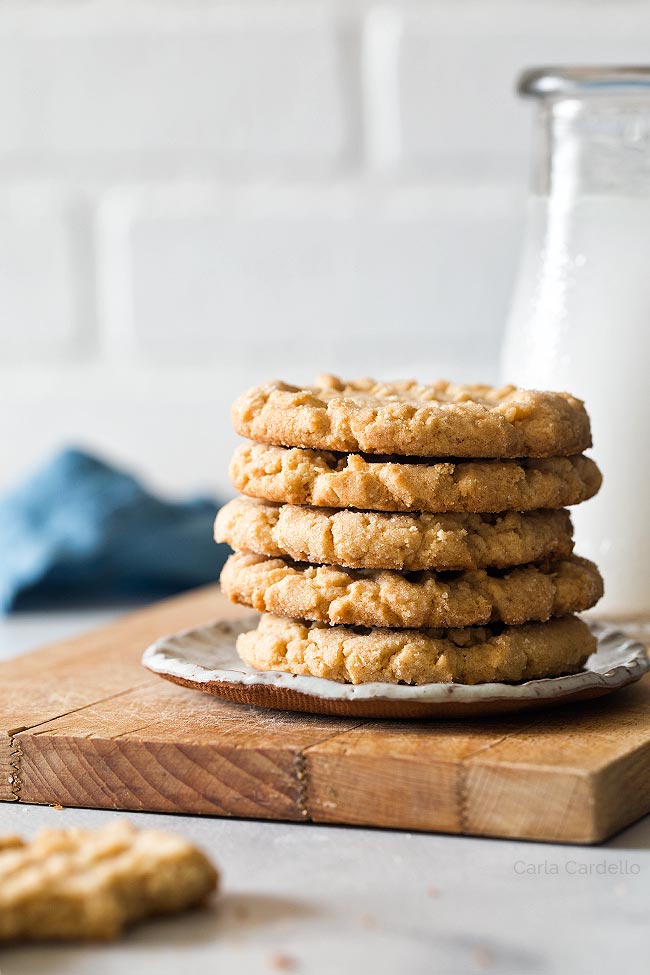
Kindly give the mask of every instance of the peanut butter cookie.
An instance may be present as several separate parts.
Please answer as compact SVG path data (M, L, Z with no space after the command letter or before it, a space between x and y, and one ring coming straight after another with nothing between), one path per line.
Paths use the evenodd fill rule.
M177 835L155 831L139 831L121 820L98 830L75 829L42 831L33 841L24 841L18 837L0 838L0 941L110 939L117 937L127 925L150 916L179 912L201 903L217 886L218 874L205 855Z
M264 614L256 630L241 635L237 641L238 653L247 664L260 670L280 671L357 684L376 681L395 684L516 682L577 672L596 649L596 640L585 623L573 616L515 627L497 625L458 629L393 630L384 628L369 630L340 626L331 627L320 623L306 624Z
M286 557L298 561L368 569L378 568L414 571L427 569L444 570L503 568L552 557L567 557L573 549L571 520L567 511L537 511L528 513L478 514L384 513L282 505L239 497L221 508L215 523L215 541L229 543L233 548L273 557Z
M320 376L315 385L303 388L279 382L251 388L234 403L231 414L236 432L254 440L283 446L342 451L434 457L503 458L568 456L578 454L591 445L590 423L583 402L566 393L531 391L510 386L456 385L442 380L424 386L412 381L381 383L368 379L347 382L331 376Z
M559 458L495 461L423 462L373 458L305 449L271 446L248 442L236 449L230 468L230 476L236 488L244 494L276 502L334 508L354 508L383 511L476 512L526 511L543 508L561 508L584 501L596 494L603 480L597 465L587 456Z
M517 567L506 573L482 570L438 574L431 572L404 574L388 570L363 570L311 565L245 553L237 553L228 559L221 574L222 588L231 600L271 614L334 624L347 624L371 627L465 627L499 621L512 625L578 612L593 606L603 594L602 577L593 563L575 556L547 563Z

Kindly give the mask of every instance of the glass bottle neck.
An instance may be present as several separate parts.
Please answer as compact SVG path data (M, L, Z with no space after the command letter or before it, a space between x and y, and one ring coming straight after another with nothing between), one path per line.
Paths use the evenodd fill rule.
M593 94L583 97L549 96L539 99L534 137L532 188L535 195L562 196L590 195L650 197L650 92L627 95Z

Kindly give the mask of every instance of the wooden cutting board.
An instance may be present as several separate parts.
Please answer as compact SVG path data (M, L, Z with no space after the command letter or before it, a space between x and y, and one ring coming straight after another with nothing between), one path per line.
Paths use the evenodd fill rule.
M563 709L470 722L390 723L287 714L233 704L168 683L144 670L139 662L143 649L156 638L179 629L241 614L212 586L148 607L99 630L56 644L0 665L0 799L5 801L348 824L580 843L598 842L650 811L650 682L647 678L611 697Z

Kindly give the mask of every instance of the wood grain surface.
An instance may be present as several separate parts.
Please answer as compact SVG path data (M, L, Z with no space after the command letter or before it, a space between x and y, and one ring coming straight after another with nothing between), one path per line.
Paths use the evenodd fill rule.
M8 801L363 825L581 843L599 842L650 810L650 683L647 679L608 698L563 709L477 721L388 723L292 714L238 705L170 684L142 669L141 651L156 638L182 628L240 615L243 611L229 604L213 586L135 612L112 624L0 665L0 799Z

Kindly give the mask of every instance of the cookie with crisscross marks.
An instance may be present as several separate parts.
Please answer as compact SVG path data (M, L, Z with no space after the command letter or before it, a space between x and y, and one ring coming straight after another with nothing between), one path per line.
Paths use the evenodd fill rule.
M0 838L0 941L85 940L105 940L117 937L126 926L148 917L179 912L202 903L217 885L219 875L205 855L178 835L159 831L137 830L127 822L117 821L97 830L73 828L43 831L29 842L17 837Z

